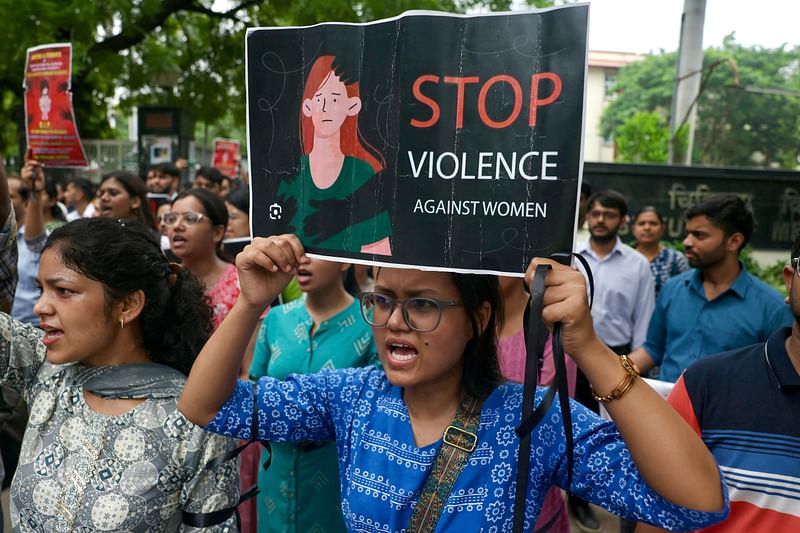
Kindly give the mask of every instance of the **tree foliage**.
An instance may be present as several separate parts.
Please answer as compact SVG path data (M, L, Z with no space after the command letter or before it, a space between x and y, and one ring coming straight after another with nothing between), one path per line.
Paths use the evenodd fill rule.
M106 138L115 135L109 124L109 105L118 102L123 111L140 104L165 104L182 106L192 111L198 121L215 125L215 134L227 134L245 123L244 80L244 38L247 26L306 25L328 20L358 22L393 16L411 9L426 9L455 12L480 9L503 10L510 8L511 0L232 0L225 11L213 10L214 0L29 0L22 2L1 0L0 13L6 30L0 48L4 60L0 65L0 110L3 120L0 130L0 150L8 154L15 152L22 104L22 83L26 48L44 43L69 42L73 43L73 92L77 118L82 136L88 138ZM553 4L548 0L528 0L528 4L542 7Z
M800 143L800 91L800 61L797 56L800 49L751 47L741 46L729 35L721 47L705 50L702 91L697 101L698 111L692 162L697 164L797 168ZM640 61L623 67L618 74L616 84L617 97L605 110L601 123L603 136L618 136L623 125L638 113L658 113L668 122L675 79L676 52L651 55Z
M662 115L654 111L652 112L637 112L625 121L617 130L615 138L618 159L623 162L634 163L666 163L669 145L669 127Z

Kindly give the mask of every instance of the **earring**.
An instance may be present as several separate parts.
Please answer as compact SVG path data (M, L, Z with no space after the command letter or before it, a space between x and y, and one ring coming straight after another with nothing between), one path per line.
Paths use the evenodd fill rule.
M124 329L124 325L125 321L123 316L120 320L120 323L121 329Z

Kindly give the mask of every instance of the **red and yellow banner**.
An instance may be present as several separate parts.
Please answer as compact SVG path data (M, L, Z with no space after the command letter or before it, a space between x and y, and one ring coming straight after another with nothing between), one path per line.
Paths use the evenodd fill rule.
M238 167L240 159L240 144L238 140L216 138L214 141L214 151L212 165L225 175L229 177L235 176L238 172Z
M50 167L87 167L88 162L77 131L71 93L71 43L66 43L42 45L28 49L27 53L24 82L25 96L26 138L28 146L32 151L33 158Z

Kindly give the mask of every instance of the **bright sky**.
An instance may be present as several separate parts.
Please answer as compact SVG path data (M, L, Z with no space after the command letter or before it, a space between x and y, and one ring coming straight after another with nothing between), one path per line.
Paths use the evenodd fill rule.
M685 0L590 0L590 15L589 48L593 50L632 52L641 53L676 50L678 46L681 16ZM735 32L737 42L746 45L758 45L773 48L786 43L790 46L800 44L800 30L797 25L800 20L800 0L707 0L703 41L704 47L719 46L726 35Z

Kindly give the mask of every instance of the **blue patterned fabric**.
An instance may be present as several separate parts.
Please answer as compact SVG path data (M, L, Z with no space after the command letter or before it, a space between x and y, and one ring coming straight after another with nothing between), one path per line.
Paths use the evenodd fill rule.
M257 387L260 439L283 441L335 439L338 451L344 514L349 531L368 533L402 532L407 525L415 503L442 441L423 448L416 448L407 408L402 398L402 389L391 385L382 370L368 367L290 376L284 381L261 377ZM512 529L518 438L513 430L520 422L521 385L508 383L499 387L484 401L478 433L479 443L452 489L436 531L505 532ZM724 512L703 513L676 506L661 498L645 484L615 426L602 420L578 404L572 403L575 449L572 492L621 516L680 530L696 529L720 521L727 515L727 499ZM546 419L534 430L525 531L531 530L549 486L566 484L566 456L560 411L555 404ZM241 382L207 429L230 436L249 439L253 409L253 388L249 382ZM543 391L538 391L536 403L541 401Z
M663 286L670 278L688 270L690 267L686 258L683 254L673 249L667 248L662 248L662 250L650 264L650 268L655 282L655 293L657 298Z

